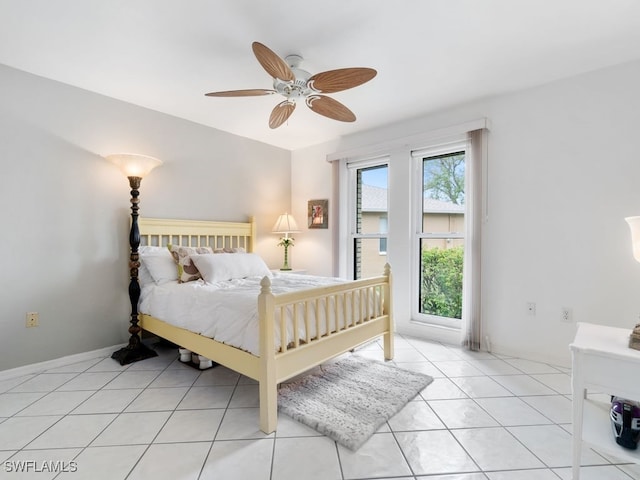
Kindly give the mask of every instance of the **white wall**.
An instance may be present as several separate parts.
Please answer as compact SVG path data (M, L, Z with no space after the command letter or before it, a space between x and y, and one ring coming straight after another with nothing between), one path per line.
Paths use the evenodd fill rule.
M280 265L281 253L270 231L279 213L290 208L291 153L283 150L11 69L0 65L0 213L4 251L0 280L0 370L101 348L126 341L129 310L127 291L128 273L129 186L126 177L101 157L110 153L131 152L156 156L165 162L141 182L141 216L242 221L252 214L257 217L259 238L257 250L273 268ZM41 327L25 329L25 312L39 311Z
M305 268L312 275L330 276L334 275L333 266L333 233L337 224L336 210L332 195L332 165L326 161L327 149L335 148L336 142L299 150L292 152L292 194L291 211L302 232L295 235L295 247L289 249L290 265L294 268ZM308 229L307 208L308 200L329 199L329 220L327 229Z
M640 61L583 75L535 88L466 105L430 116L344 138L340 141L293 153L292 185L308 182L308 172L313 172L315 185L322 185L313 195L331 196L331 169L326 163L326 155L424 133L487 116L492 125L489 137L488 205L489 219L483 226L483 313L485 333L490 336L494 351L567 364L570 357L568 347L575 332L575 321L582 321L632 329L640 312L640 266L632 259L626 216L640 214L640 164L636 139L640 120ZM408 217L409 159L391 152L389 258L394 270L396 318L399 331L415 331L408 318L410 265L407 250L410 231L394 229L394 219ZM293 188L292 205L300 205L306 201L307 191ZM320 270L315 259L297 258L297 267ZM574 323L560 322L560 307L571 307ZM526 302L537 302L537 315L528 317L525 308ZM315 247L307 245L304 251L311 252Z

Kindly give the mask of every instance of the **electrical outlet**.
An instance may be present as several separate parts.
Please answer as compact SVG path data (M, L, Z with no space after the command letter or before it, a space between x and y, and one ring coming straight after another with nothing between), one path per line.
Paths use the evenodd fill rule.
M564 322L571 323L573 319L572 318L572 312L570 308L566 307L562 307L561 310L561 320Z
M34 327L38 327L39 325L39 314L36 312L27 312L26 317L26 326L27 328Z
M536 306L535 302L528 302L526 305L527 313L528 315L535 316L536 312Z

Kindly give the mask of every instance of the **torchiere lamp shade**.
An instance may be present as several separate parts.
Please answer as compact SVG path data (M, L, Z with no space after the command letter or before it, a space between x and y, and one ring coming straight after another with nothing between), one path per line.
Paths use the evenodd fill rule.
M128 177L134 177L143 178L156 167L162 164L162 161L156 158L149 156L137 154L132 154L127 153L123 154L118 154L108 155L106 159L120 168L123 173Z
M640 216L626 217L625 219L629 226L631 233L632 239L632 243L633 255L636 261L640 262Z

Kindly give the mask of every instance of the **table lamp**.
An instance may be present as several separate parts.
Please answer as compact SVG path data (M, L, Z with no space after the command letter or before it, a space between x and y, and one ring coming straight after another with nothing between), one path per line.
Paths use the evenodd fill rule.
M292 215L286 213L279 216L272 230L273 233L284 234L277 246L284 246L284 262L283 267L279 270L286 271L290 271L291 269L288 263L288 249L290 246L294 246L294 238L289 236L290 233L296 233L300 231Z

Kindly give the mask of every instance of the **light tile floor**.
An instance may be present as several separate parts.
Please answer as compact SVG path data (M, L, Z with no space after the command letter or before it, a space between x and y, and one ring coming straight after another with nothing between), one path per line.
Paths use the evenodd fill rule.
M365 479L428 480L543 480L571 478L571 421L570 372L565 368L520 359L473 352L408 337L396 336L396 365L432 375L436 380L385 425L355 453L281 414L277 432L267 436L258 429L258 390L255 382L221 366L201 372L178 362L176 350L158 346L160 356L123 367L108 357L0 382L0 479L144 479L361 480ZM588 450L583 454L583 480L640 480L640 468ZM353 353L382 361L381 344L371 343Z

